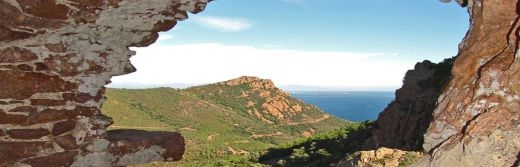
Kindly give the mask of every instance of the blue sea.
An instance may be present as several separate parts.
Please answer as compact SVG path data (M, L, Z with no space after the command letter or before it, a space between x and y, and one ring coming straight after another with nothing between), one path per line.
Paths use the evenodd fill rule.
M395 98L394 91L377 92L367 91L350 91L346 92L342 91L298 91L296 92L289 92L292 96L301 100L306 103L314 105L326 112L337 117L352 121L375 120L380 112Z

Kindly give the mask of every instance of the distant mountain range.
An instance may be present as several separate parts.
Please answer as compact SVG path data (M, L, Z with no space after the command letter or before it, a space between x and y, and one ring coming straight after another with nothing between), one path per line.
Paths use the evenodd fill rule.
M298 91L395 91L398 87L360 87L362 86L354 87L322 87L318 86L296 85L281 85L277 87L285 91L291 91L289 92ZM182 89L195 86L208 85L206 84L196 84L180 83L158 84L131 83L113 83L108 85L109 88L116 88L139 89L154 88L165 87Z

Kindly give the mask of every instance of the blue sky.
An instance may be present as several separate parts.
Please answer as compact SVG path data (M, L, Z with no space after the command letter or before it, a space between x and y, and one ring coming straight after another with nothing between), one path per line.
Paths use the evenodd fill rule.
M442 3L436 0L380 0L364 1L342 0L216 0L208 5L205 11L196 15L190 15L190 19L178 23L174 29L161 34L160 40L149 48L136 48L138 54L131 60L138 70L133 74L113 79L114 85L145 84L168 84L175 83L202 84L221 81L244 75L252 75L271 79L278 85L299 85L340 89L394 89L400 86L404 73L417 62L427 59L437 62L445 58L456 55L459 44L466 32L469 24L466 10L453 3ZM165 72L158 75L151 75L160 71ZM163 62L165 67L158 67Z

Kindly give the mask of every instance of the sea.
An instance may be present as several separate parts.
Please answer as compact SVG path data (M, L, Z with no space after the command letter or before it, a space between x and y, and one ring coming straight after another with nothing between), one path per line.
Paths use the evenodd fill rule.
M326 112L334 116L351 121L358 122L368 120L376 120L379 114L389 103L395 99L394 91L293 91L289 92L291 96L299 99L308 104L314 105Z

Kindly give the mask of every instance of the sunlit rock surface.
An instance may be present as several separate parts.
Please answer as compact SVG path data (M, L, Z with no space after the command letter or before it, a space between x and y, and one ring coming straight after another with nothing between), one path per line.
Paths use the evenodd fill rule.
M520 159L520 81L519 30L520 1L516 0L503 1L499 0L471 0L465 1L471 20L470 29L464 40L460 45L460 51L454 64L452 73L453 77L448 86L443 92L438 100L438 105L433 114L433 121L425 134L424 149L431 154L431 158L427 158L421 165L426 166L518 166Z

